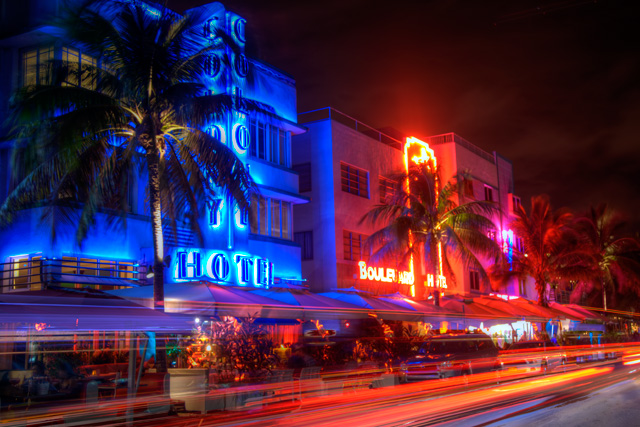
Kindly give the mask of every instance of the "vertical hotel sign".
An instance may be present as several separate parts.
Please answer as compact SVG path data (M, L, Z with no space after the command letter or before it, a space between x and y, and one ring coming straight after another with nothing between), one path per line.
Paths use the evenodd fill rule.
M404 156L405 172L408 175L411 166L424 164L428 171L434 173L435 179L435 194L437 199L439 191L439 184L437 176L435 174L437 167L437 160L433 149L431 149L427 143L414 137L408 137L404 146ZM439 263L438 280L435 282L432 274L428 284L430 288L437 284L441 288L446 288L446 281L443 275L442 260L442 246L440 242L438 244L438 259ZM411 274L414 275L414 264L413 255L411 255L409 266ZM410 193L409 179L407 178L404 183L406 192ZM411 296L415 298L415 286L413 283L410 287ZM409 245L413 247L413 236L409 231Z
M358 262L360 279L382 282L396 282L408 286L412 297L416 297L415 288L414 259L412 255L410 259L408 271L399 271L393 268L375 267L367 266L366 262L362 261ZM408 176L410 166L424 164L429 171L435 173L437 166L437 161L434 152L427 143L414 137L408 137L404 146L404 157L405 171ZM425 284L427 287L445 289L447 288L446 279L443 274L442 261L442 247L439 242L438 247L439 270L437 275L432 274L428 274ZM408 177L404 184L406 193L410 192ZM435 188L437 198L439 192L437 176L436 177ZM409 244L413 247L413 237L410 232L409 237Z

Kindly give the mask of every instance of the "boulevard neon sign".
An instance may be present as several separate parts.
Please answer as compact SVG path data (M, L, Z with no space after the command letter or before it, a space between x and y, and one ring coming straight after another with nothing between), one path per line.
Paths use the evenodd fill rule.
M236 253L231 256L225 253L217 251L184 250L176 252L176 263L174 277L176 281L188 281L200 279L208 279L218 282L235 283L241 286L250 286L264 288L269 288L273 283L273 264L266 259L241 253Z
M375 267L367 266L363 260L358 263L360 274L360 279L391 283L396 281L399 283L409 285L414 285L415 279L413 272L405 271L398 272L398 270L391 268Z

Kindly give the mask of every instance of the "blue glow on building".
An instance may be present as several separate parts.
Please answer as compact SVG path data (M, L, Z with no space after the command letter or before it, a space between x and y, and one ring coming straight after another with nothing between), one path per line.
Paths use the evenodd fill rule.
M266 105L271 109L270 119L259 123L253 115L243 111L233 110L212 120L201 129L228 146L248 168L255 183L268 188L271 200L285 200L288 204L306 203L307 199L298 195L298 176L291 168L291 135L304 131L297 125L295 80L280 71L245 55L246 21L219 3L211 3L195 8L194 13L202 18L195 24L197 31L212 43L218 29L231 36L240 49L237 53L228 48L210 54L199 82L205 85L205 94L235 94ZM293 230L292 215L277 217L273 210L263 219L270 224L263 230L253 230L250 223L250 212L240 210L235 202L221 192L208 201L199 224L203 240L201 246L186 223L180 223L175 230L167 225L163 229L165 254L168 263L164 278L168 282L187 282L195 280L205 280L227 285L269 288L278 279L301 280L300 249L293 241L293 233L274 235L273 230ZM75 242L75 228L72 223L62 228L55 241L51 242L48 225L40 223L42 207L26 211L10 228L0 231L0 257L8 266L24 262L33 269L45 258L58 260L56 272L74 271L73 276L92 275L100 277L108 273L112 261L132 269L117 277L151 283L148 275L153 256L149 211L145 204L146 171L133 178L130 184L126 227L113 229L106 214L98 214L94 225L80 248ZM12 74L20 68L21 52L33 46L17 41L10 49L16 63L0 64L0 73L5 81L18 81ZM18 282L18 270L4 274L3 282L11 286ZM276 157L263 156L261 151L252 152L251 144L259 144L269 153L278 153ZM162 12L145 4L145 12L152 17L159 17ZM0 156L0 171L8 167L8 156ZM8 173L0 179L0 188L8 186ZM92 270L82 265L95 262L96 268ZM0 191L0 203L8 195ZM231 59L229 65L221 59L225 56ZM52 31L37 27L34 31ZM8 106L8 98L0 99Z

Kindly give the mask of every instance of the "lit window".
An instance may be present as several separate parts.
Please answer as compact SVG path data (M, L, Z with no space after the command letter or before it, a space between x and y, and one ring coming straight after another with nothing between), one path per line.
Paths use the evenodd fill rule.
M98 270L98 259L91 259L81 258L80 260L78 273L81 275L88 275L95 276Z
M89 89L96 89L96 74L97 60L89 55L83 54L77 50L67 47L62 47L62 60L67 63L69 73L67 79L66 84L83 87Z
M23 86L26 86L38 84L46 84L48 79L48 62L54 58L54 52L53 47L47 46L26 51L22 53L22 77L21 82Z
M26 256L22 257L14 257L10 258L9 269L9 275L4 277L10 278L6 284L4 278L0 278L0 282L4 290L11 291L34 290L41 290L41 256Z
M350 232L352 231L343 230L343 235L344 257L345 260L358 261L362 260L362 250L365 239L366 241L366 236L358 233Z
M341 179L342 191L344 191L356 195L367 198L369 197L368 186L368 172L362 169L342 163L341 164Z

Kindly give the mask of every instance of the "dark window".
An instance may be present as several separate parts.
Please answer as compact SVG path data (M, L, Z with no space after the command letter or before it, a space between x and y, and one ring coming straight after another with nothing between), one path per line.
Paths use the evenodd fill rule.
M380 203L386 203L389 197L393 194L395 190L396 182L387 178L380 176L379 181Z
M480 289L480 283L479 272L477 271L471 270L470 272L469 270L470 289L472 290L479 291Z
M301 260L313 260L313 231L305 231L303 232L294 232L294 240L301 248Z
M292 235L291 203L286 201L254 195L251 201L251 208L252 214L250 215L251 221L250 225L251 233L291 240Z
M248 122L248 127L250 135L250 145L249 152L250 156L254 157L284 166L290 166L288 151L288 133L274 125L251 118Z
M462 187L463 195L466 197L474 197L473 182L473 180L469 179L464 179L462 182Z
M344 260L359 261L362 259L362 249L366 236L356 233L345 230L343 230Z
M517 212L519 211L521 206L521 202L520 198L514 195L511 196L512 202L512 212Z
M490 187L486 186L484 187L485 199L487 201L493 201L493 189Z
M342 163L341 164L341 177L342 191L346 192L367 198L369 197L368 190L368 172L362 169Z
M312 190L311 169L311 163L303 163L301 164L293 165L292 169L299 174L299 192L307 192Z

